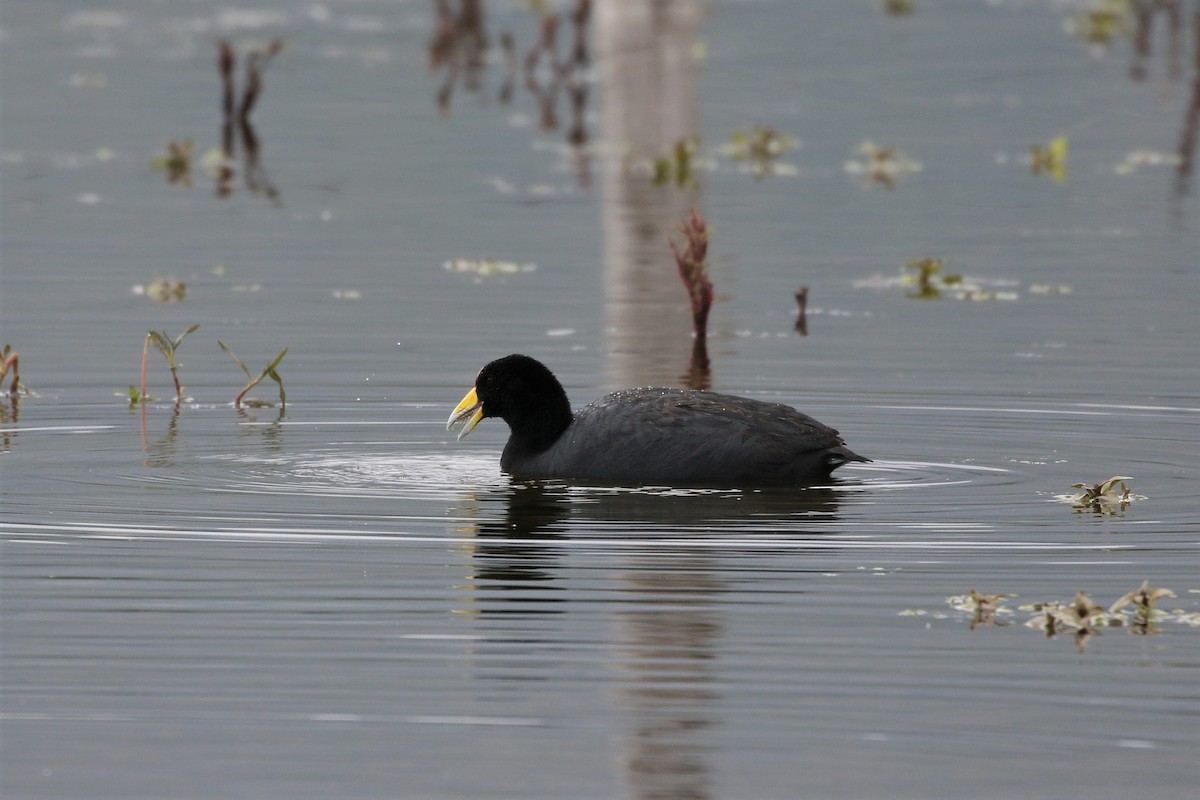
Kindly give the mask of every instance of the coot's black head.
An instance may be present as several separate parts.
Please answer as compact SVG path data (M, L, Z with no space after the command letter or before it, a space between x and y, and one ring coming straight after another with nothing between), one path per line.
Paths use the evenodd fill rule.
M566 392L551 371L538 361L525 355L513 354L487 364L478 374L474 387L455 408L447 423L447 430L462 426L458 438L464 438L484 417L500 417L509 425L514 439L525 449L540 450L552 444L572 422L572 413Z

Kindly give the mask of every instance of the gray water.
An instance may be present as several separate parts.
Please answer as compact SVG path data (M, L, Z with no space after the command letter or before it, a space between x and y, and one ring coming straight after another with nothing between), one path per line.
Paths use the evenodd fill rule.
M565 16L558 29L559 81L543 61L506 88L505 31L519 63L538 40L539 19L522 4L486 4L487 49L475 59L465 33L431 66L439 20L434 2L306 2L219 8L202 3L49 3L15 0L0 11L2 238L0 342L16 349L26 394L0 400L0 783L4 798L730 798L1193 797L1200 741L1200 357L1200 241L1195 180L1197 4L1182 2L1175 36L1166 11L1103 44L1069 30L1086 4L1037 0L918 2L912 16L890 17L872 2L676 3L656 18L637 3L600 3L584 29L588 58L569 63L575 32ZM835 427L874 463L845 467L829 485L781 493L512 484L497 466L507 429L493 419L455 443L443 423L486 360L523 351L551 365L577 405L622 385L695 385L794 405ZM239 61L282 36L251 118L258 159L248 172L241 131L224 191L202 161L223 142L215 41L228 38ZM709 268L716 287L706 371L693 369L689 311L666 241L693 206L713 226ZM1032 605L1087 595L1105 607L1143 582L1173 590L1153 619L1083 632L1031 628ZM216 342L224 341L255 373L281 350L287 408L233 408L245 376ZM802 141L760 179L721 147L757 124ZM151 347L146 404L129 407L148 328L176 336L196 324L178 350L185 399L177 405L166 361ZM898 149L922 166L886 185L851 165L863 140ZM929 299L899 280L906 261L930 256L967 281ZM1074 509L1072 484L1129 475L1132 503ZM697 136L690 183L656 185L652 161ZM195 140L189 186L150 166L172 140ZM1066 175L1032 174L1030 147L1067 136ZM489 275L445 269L455 259L495 259L531 267ZM947 601L970 591L1011 595L992 616ZM155 278L183 281L186 297L155 303L145 292ZM792 293L810 289L803 336ZM279 403L269 378L251 394Z

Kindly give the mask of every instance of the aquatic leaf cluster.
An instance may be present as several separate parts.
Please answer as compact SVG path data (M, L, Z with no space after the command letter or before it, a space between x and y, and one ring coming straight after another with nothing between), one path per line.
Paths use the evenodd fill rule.
M1131 35L1134 30L1134 10L1132 0L1093 0L1064 22L1064 30L1090 45L1103 47L1110 44L1119 37Z
M870 140L864 140L855 151L859 158L847 161L843 169L849 174L862 177L865 183L890 189L906 176L923 170L925 165L894 147L878 145Z
M1031 149L1031 168L1034 175L1047 174L1055 181L1059 183L1065 182L1067 176L1066 169L1066 163L1068 147L1068 139L1064 134L1056 137L1044 146L1034 144Z
M143 285L139 284L133 287L134 293L147 296L156 303L165 303L181 301L186 297L187 287L184 281L173 278L156 277Z
M151 342L166 359L174 382L176 406L184 400L183 387L179 378L179 370L182 365L177 358L177 352L186 337L200 328L200 324L193 324L174 339L162 330L150 330L144 340L141 368L141 386L129 385L129 400L131 406L155 401L147 393L147 378L149 349ZM218 340L218 344L223 351L232 357L250 381L235 398L234 405L240 409L244 403L253 407L273 406L272 402L244 398L250 389L269 377L279 385L280 407L286 408L286 395L282 379L276 369L288 351L285 347L257 376L253 375L245 363L235 355L224 342Z
M151 166L153 170L166 173L167 181L169 185L182 185L188 187L192 185L191 177L193 140L189 138L180 141L168 140L166 147L166 154L154 157L151 161Z
M1174 590L1153 586L1146 580L1139 587L1123 595L1107 607L1097 604L1085 591L1078 591L1071 601L1052 600L1022 604L1014 610L1005 605L1005 600L1017 597L1012 594L982 594L973 589L967 594L948 597L946 603L953 610L969 614L971 629L983 625L1002 627L1009 625L1008 618L1019 612L1029 615L1024 623L1025 627L1043 632L1050 638L1063 634L1072 634L1080 647L1090 637L1099 634L1103 628L1123 628L1134 635L1152 635L1160 632L1160 624L1169 622L1200 628L1200 612L1189 612L1182 609L1165 610L1155 607L1159 600L1176 597ZM925 611L910 611L901 613L908 616L925 616Z
M991 279L944 271L945 259L933 257L912 258L904 263L899 274L893 277L880 275L854 282L856 288L882 289L903 288L907 297L922 300L949 299L973 301L1013 301L1019 299L1015 280ZM1031 294L1071 294L1071 287L1062 285L1038 284L1027 287Z
M776 160L785 153L798 147L800 143L798 139L782 133L774 128L755 126L748 131L735 131L732 135L730 143L723 148L721 152L736 161L746 163L756 179L761 179L769 174L792 174L796 171L789 165L780 163Z
M1125 509L1132 501L1146 499L1145 496L1132 494L1125 482L1132 479L1128 476L1114 476L1106 480L1094 484L1076 483L1071 486L1084 491L1071 495L1061 495L1057 498L1069 501L1078 512L1091 511L1100 514L1114 514Z
M699 145L699 141L694 138L684 138L676 142L670 155L656 158L653 163L653 180L656 186L664 186L673 184L681 189L693 184L692 165L693 156Z
M175 399L178 404L182 399L182 386L179 379L178 372L181 365L176 358L176 352L186 337L200 328L199 324L194 324L187 329L177 337L172 338L163 331L153 330L148 331L146 342L152 342L155 346L166 359L175 385ZM142 376L142 391L138 401L144 401L147 350L144 346ZM131 401L133 401L133 387L131 386Z
M273 405L271 402L244 397L248 392L268 376L279 385L280 408L286 408L286 394L283 382L276 369L289 349L285 348L255 377L244 362L235 355L223 341L218 340L218 344L223 351L235 360L246 376L249 382L235 398L234 403L235 407L240 409L244 403L253 407L269 407Z

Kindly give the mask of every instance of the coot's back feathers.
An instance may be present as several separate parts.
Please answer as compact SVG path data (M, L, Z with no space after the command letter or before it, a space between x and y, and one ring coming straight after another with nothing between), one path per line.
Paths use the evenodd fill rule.
M550 371L531 357L512 355L488 364L480 373L475 386L453 412L447 427L464 426L464 436L484 417L499 416L509 423L512 433L501 457L501 468L520 479L562 478L600 481L629 485L708 486L750 486L800 484L827 478L834 469L850 461L869 461L846 448L837 431L785 405L702 391L661 388L628 389L609 394L572 415L564 390Z

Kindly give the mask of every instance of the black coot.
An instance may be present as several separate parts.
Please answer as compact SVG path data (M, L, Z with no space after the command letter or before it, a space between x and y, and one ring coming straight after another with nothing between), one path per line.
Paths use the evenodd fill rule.
M480 371L475 384L450 415L446 429L462 428L457 438L464 438L484 417L501 417L512 431L501 457L501 469L520 479L576 479L631 485L733 487L804 484L827 478L833 470L850 461L870 461L848 449L837 431L788 406L704 391L657 388L628 389L607 395L573 414L565 390L550 370L531 357L514 354L489 363Z

